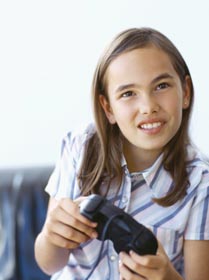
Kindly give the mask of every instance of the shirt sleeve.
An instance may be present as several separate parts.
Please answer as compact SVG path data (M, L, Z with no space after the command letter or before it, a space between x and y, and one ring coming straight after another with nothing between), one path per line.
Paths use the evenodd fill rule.
M70 197L68 198L75 199L75 193L78 192L77 174L78 172L78 163L81 150L81 138L77 137L72 133L68 133L68 134L62 141L60 155L53 172L49 179L48 183L45 189L49 194L49 195L58 199L65 197Z
M202 179L197 188L197 192L191 209L188 222L185 233L185 239L190 240L209 240L209 171L205 170L202 174Z

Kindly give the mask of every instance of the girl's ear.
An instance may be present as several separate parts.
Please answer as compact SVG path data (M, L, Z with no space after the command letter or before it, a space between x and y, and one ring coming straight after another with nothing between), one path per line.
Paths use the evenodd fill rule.
M188 108L190 104L191 90L191 78L187 75L185 79L184 91L183 102L183 106L182 104L183 109L187 109Z
M115 118L110 105L108 101L105 96L100 94L99 96L99 100L102 107L104 111L107 118L111 124L115 124L116 123Z

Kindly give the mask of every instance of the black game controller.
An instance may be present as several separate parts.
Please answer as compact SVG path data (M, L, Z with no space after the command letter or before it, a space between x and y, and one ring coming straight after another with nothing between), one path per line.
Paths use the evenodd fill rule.
M90 220L99 223L96 229L98 233L98 240L112 240L115 249L117 253L124 251L128 253L131 249L140 255L144 255L149 254L155 255L158 247L158 243L156 238L151 231L131 217L130 215L126 213L121 209L115 206L102 196L93 194L86 198L80 205L80 213ZM105 230L105 236L103 235Z

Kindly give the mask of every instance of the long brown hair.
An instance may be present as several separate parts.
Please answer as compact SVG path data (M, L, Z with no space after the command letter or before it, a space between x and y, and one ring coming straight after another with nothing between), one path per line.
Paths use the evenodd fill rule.
M190 104L188 108L183 110L182 120L181 125L178 131L171 141L164 148L163 164L165 169L170 173L174 181L174 185L171 191L164 197L153 200L163 206L170 206L185 196L188 185L188 175L186 169L186 159L187 157L186 146L190 141L188 131L190 117L193 104L194 91L191 76L188 68L181 54L171 41L164 35L158 31L150 28L133 28L121 32L111 43L104 52L99 61L95 71L92 86L92 97L96 131L87 143L82 164L80 170L79 179L82 194L99 193L101 182L105 176L107 183L106 193L108 192L113 179L117 179L118 189L122 181L123 171L121 166L122 148L120 131L117 124L110 124L99 102L99 95L103 94L108 100L105 81L105 74L109 65L115 58L124 53L139 48L143 48L152 45L164 51L169 57L173 66L179 77L183 88L185 87L185 79L188 75L191 80L190 90L191 88Z

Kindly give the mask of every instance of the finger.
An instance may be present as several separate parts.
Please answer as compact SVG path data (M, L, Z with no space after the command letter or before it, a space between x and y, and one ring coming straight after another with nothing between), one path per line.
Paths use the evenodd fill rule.
M54 233L52 233L48 238L49 241L56 246L59 247L67 249L74 249L78 247L79 245L79 243L77 243Z
M97 223L93 222L86 218L82 215L81 216L78 204L78 200L75 202L68 198L63 198L62 200L61 198L60 204L61 208L65 211L70 215L75 217L81 222L91 227L96 227L97 225Z
M143 266L133 260L134 259L130 257L127 253L121 252L120 255L120 259L122 264L126 266L131 272L132 270L132 273L138 274L142 276L144 276L143 270Z
M72 241L78 243L82 243L87 241L90 237L83 233L71 227L65 225L61 223L55 223L54 225L53 232L59 235L64 238Z
M158 241L158 246L157 255L166 255L166 253L161 243Z
M94 228L89 227L77 220L73 217L69 215L65 212L59 208L60 209L57 209L55 213L49 213L45 224L45 228L47 228L48 232L54 232L63 236L67 238L67 231L61 229L65 229L72 228L78 231L79 232L83 233L91 238L93 238L97 237L97 233Z
M98 234L95 230L88 226L87 226L74 218L75 217L69 217L69 222L66 226L66 224L58 223L60 225L56 227L57 223L54 223L54 230L55 230L59 233L61 230L61 233L64 233L64 237L68 238L71 237L72 233L77 233L76 237L84 236L88 236L88 240L90 238L97 238ZM86 241L82 239L80 243Z
M81 196L77 198L74 200L74 204L75 203L79 206L83 200L84 201L87 197L85 196Z
M135 260L134 259L134 258L127 254L122 252L120 255L121 260L124 265L134 274L135 274L139 275L142 279L156 279L156 275L157 269L151 267L145 266ZM139 255L136 254L137 258ZM137 259L138 261L138 258ZM154 275L154 278L153 277Z
M133 280L143 280L146 278L142 277L144 276L138 275L132 271L125 265L121 262L119 262L119 268L120 276L120 280L132 279Z
M155 255L145 255L143 256L139 255L133 251L129 251L131 252L129 253L134 262L138 263L139 264L148 268L154 269L158 269L162 264L162 263L164 256L162 257L163 256L159 254Z

